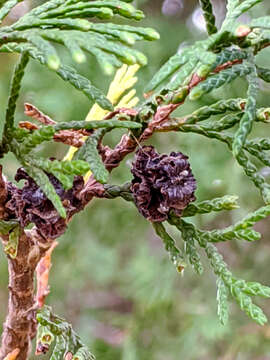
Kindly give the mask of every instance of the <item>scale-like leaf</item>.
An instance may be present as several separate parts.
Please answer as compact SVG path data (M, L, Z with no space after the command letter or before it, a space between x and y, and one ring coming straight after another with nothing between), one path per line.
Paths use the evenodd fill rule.
M214 75L210 76L204 81L200 83L191 91L190 96L190 100L197 100L203 95L212 91L213 90L218 88L225 84L227 84L231 82L237 78L245 76L254 70L250 65L246 64L239 64L224 70Z
M197 234L193 225L193 224L187 222L183 220L176 219L174 216L169 219L169 223L175 226L181 231L182 237L185 243L185 252L188 258L190 263L194 269L198 274L202 274L203 272L203 267L200 258L200 256L196 247Z
M223 282L231 294L235 299L239 305L242 310L245 311L248 316L260 325L264 325L267 319L262 310L252 302L251 298L241 290L242 286L238 286L237 282L235 282L231 272L228 270L227 266L222 257L218 252L215 246L211 244L208 244L205 249L206 253L208 257L211 262L211 265L215 273ZM241 283L245 282L241 279Z
M213 115L223 114L229 111L234 112L241 111L245 105L247 100L239 98L241 99L235 99L221 100L213 104L204 106L195 111L191 114L185 117L185 124L193 124L207 119Z
M54 126L56 132L57 131L71 129L78 130L83 129L90 130L104 128L108 129L119 128L138 129L142 127L142 125L138 123L130 121L110 120L103 120L99 121L77 121L63 122L59 123Z
M245 12L246 12L252 8L252 7L261 2L263 1L261 0L246 0L242 2L237 6L236 6L230 14L230 18L234 20L235 20Z
M228 321L229 314L228 303L228 295L229 293L227 288L221 278L218 278L217 281L217 303L218 307L217 312L219 319L222 325L226 325Z
M7 16L14 6L18 4L20 2L24 0L8 0L10 1L5 1L2 7L0 3L0 22Z
M212 212L216 212L226 210L231 210L236 209L239 207L237 204L238 197L236 196L225 195L225 196L221 198L217 198L210 200L206 200L201 202L197 204L192 204L194 203L189 204L183 212L182 217L189 217L193 216L197 214L204 214Z
M45 306L37 311L37 319L39 330L39 332L43 333L43 328L45 328L45 333L49 331L53 336L56 340L52 354L50 358L52 360L59 360L63 359L64 355L69 352L73 355L73 359L86 360L95 360L94 356L89 350L82 342L80 338L73 329L71 325L65 320L53 314L50 307ZM53 345L51 342L47 345L51 346ZM47 351L49 350L47 347Z
M69 66L62 65L59 69L55 70L51 68L64 80L68 82L73 86L84 93L90 100L95 101L103 108L107 110L113 110L112 104L110 102L101 91L97 88L86 78L81 75L73 68ZM34 47L28 44L21 44L11 43L5 46L0 49L10 52L17 52L21 53L26 52L34 59L39 61L42 64L46 64L46 59L40 51Z
M190 77L198 62L198 61L197 57L191 57L188 62L183 65L179 70L179 71L175 73L170 82L166 87L171 90L177 90L182 85L186 85L186 84L185 80Z
M259 67L257 67L257 73L260 78L266 82L270 82L270 69Z
M57 194L47 175L41 170L37 168L30 166L24 165L24 167L29 176L32 178L41 189L47 197L52 203L59 214L62 218L66 218L66 212L64 207L59 196Z
M48 141L52 139L54 134L55 134L55 130L53 126L44 126L39 129L34 131L34 132L27 135L21 145L20 150L21 153L26 155L27 154L36 147L45 141Z
M179 273L182 273L185 267L185 263L183 254L182 253L176 246L174 239L168 234L163 224L158 222L153 222L152 225L156 233L163 241L166 250L169 254L171 260L174 265Z
M0 234L2 235L6 235L17 226L19 225L18 221L14 220L7 221L1 220L0 221Z
M200 232L200 238L207 242L214 242L212 243L221 242L234 240L240 240L255 241L260 239L261 238L261 234L253 230L249 229L242 230L238 231L231 227L229 227L229 228L221 230L203 231Z
M244 114L240 122L239 128L235 135L235 137L232 148L234 156L237 157L239 153L242 149L248 136L251 131L253 123L256 118L256 103L259 86L258 82L256 69L255 64L251 63L251 67L253 67L253 70L247 77L249 85L247 96L247 101Z
M270 16L266 16L258 18L252 20L250 24L248 25L253 28L253 27L257 27L261 28L270 29Z
M12 259L15 259L17 255L18 246L19 242L20 232L20 228L21 227L17 226L9 233L9 239L7 243L4 248L5 253L9 255Z
M10 141L11 137L11 133L13 129L14 125L14 121L17 99L18 101L19 93L21 88L21 84L24 74L26 65L27 66L29 59L28 55L26 53L22 53L19 61L15 68L12 81L6 114L5 119L3 135L3 141L5 145Z
M41 158L27 157L27 162L33 166L37 167L42 170L43 170L47 173L50 173L55 176L66 190L71 189L73 185L74 175L85 175L90 169L89 165L84 161L78 160L66 161L50 160Z
M239 305L242 311L243 311L253 320L260 325L264 325L267 321L267 317L266 316L263 312L261 308L254 304L249 296L236 286L232 285L230 288L232 296L233 296Z
M200 4L202 8L205 21L207 30L210 35L217 32L217 29L215 23L215 17L213 11L211 0L200 0Z
M70 67L70 66L63 65L57 70L57 74L64 80L67 81L72 85L79 90L81 90L89 99L94 101L98 103L101 107L107 110L113 110L112 104L110 102L100 90L93 85L91 83L88 79L79 74L76 70Z
M100 156L97 148L99 139L103 134L102 131L98 131L91 136L90 135L83 145L76 154L76 159L80 159L86 161L89 165L94 177L98 182L103 183L103 184L108 182L109 172L107 171L105 166Z
M246 229L253 226L256 223L263 219L264 219L270 215L270 205L268 205L263 207L262 207L255 211L249 214L243 219L237 223L235 224L234 229L237 230L242 229Z
M174 73L184 64L188 61L188 55L179 54L175 54L168 60L154 76L150 82L148 84L145 89L146 92L152 91L156 88L164 81L168 78Z

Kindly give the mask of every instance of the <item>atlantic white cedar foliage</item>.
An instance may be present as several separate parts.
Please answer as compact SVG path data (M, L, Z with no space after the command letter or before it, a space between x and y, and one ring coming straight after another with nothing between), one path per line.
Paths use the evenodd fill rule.
M37 335L36 354L45 353L54 345L52 359L93 359L93 355L66 321L53 314L52 309L44 305L46 289L41 290L44 279L38 268L38 312L35 305L37 299L34 288L34 272L37 264L47 256L49 270L49 258L45 251L52 247L53 241L65 231L68 221L94 197L104 197L110 199L120 196L127 201L134 201L135 192L131 184L117 185L108 184L108 175L128 154L135 151L138 144L150 138L154 132L178 131L198 134L225 143L235 160L260 192L265 205L247 216L239 222L221 230L204 231L196 227L189 218L197 215L237 208L237 196L227 195L221 198L187 204L179 213L168 205L162 222L152 218L149 209L143 213L135 198L139 211L150 220L157 234L163 241L170 258L177 270L182 274L186 258L198 274L202 274L203 269L198 248L203 250L217 278L218 317L224 325L228 319L228 297L232 297L249 317L260 325L266 324L267 319L262 310L252 302L252 296L270 297L270 288L259 283L242 280L233 275L214 244L222 241L243 240L252 241L260 239L260 234L252 229L253 225L270 214L270 186L258 171L255 160L270 166L268 153L270 142L268 138L247 139L257 122L269 123L269 108L258 109L256 100L259 92L259 78L270 83L270 69L260 68L256 62L256 55L270 44L270 16L254 19L243 26L237 18L263 0L227 0L227 15L220 29L216 25L211 0L200 0L209 37L197 42L171 57L153 77L145 90L146 99L132 109L114 107L107 97L88 79L79 74L75 67L66 66L59 56L54 45L59 43L67 49L75 62L79 63L86 60L85 51L95 56L104 75L110 75L124 64L146 66L147 58L132 46L139 40L156 40L160 37L154 29L112 23L108 21L117 15L127 19L140 20L145 15L128 1L106 0L101 1L51 0L32 10L10 26L2 26L0 30L0 52L20 53L20 58L15 68L11 85L0 149L2 159L9 152L13 153L24 169L18 169L17 180L26 179L26 183L21 190L1 177L1 212L0 230L10 266L10 299L7 320L4 326L1 355L4 359L9 353L21 360L28 357L31 339ZM64 80L82 92L108 113L103 120L39 123L16 124L15 111L22 81L30 58L49 68ZM208 106L200 107L194 112L181 118L174 118L170 115L188 99L194 101L217 88L243 77L248 81L247 97L243 99L225 99ZM57 140L67 143L67 139L75 145L75 137L79 148L72 159L62 160L41 158L36 148L44 142ZM128 130L114 150L104 147L102 141L105 134L119 127ZM15 302L12 295L22 293L25 283L15 282L21 270L31 275L27 280L27 299L23 302ZM167 231L167 226L174 226L180 233L185 244L184 253L179 248ZM19 0L0 1L0 20L4 19ZM170 186L177 180L170 178L170 172L158 169L164 180L167 175ZM93 174L85 185L82 178L90 169ZM159 195L157 207L164 203L164 188ZM223 115L217 122L208 121L211 115ZM24 317L14 316L20 313L29 313L29 325ZM32 230L26 232L25 227L34 223ZM36 318L38 325L38 330L32 328ZM34 245L36 253L32 262L33 250ZM50 229L46 234L40 229ZM181 203L181 188L178 192ZM201 183L198 177L197 186Z

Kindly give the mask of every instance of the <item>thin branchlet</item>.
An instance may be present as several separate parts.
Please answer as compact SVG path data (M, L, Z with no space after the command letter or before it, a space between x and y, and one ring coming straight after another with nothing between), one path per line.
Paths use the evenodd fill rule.
M144 66L147 58L132 46L139 40L156 40L159 36L153 29L101 22L119 15L127 19L140 20L144 15L128 1L104 1L50 0L32 10L13 24L0 29L0 52L17 53L22 54L14 70L0 150L1 157L10 150L23 167L18 170L16 179L25 181L21 188L10 182L1 174L0 231L9 265L10 291L8 310L2 338L1 359L12 354L19 360L24 360L28 357L31 339L37 335L36 354L46 353L54 345L52 359L93 359L93 355L66 321L57 316L46 306L35 313L39 303L44 305L48 283L49 262L48 250L52 248L55 239L64 233L73 215L81 210L95 197L111 199L119 196L134 203L141 214L152 222L157 235L162 239L171 260L179 272L183 272L186 258L197 273L202 275L201 251L205 254L217 279L218 316L224 325L228 319L228 297L232 297L249 317L262 326L267 320L261 309L252 302L251 296L270 297L270 287L235 278L213 243L228 241L256 241L261 235L252 228L257 222L269 216L270 186L259 171L254 158L265 165L270 165L267 153L270 148L268 139L247 139L257 122L269 123L270 108L257 109L256 98L259 91L258 78L270 82L270 70L256 65L256 54L270 44L270 19L266 17L241 26L237 18L256 4L260 0L228 0L226 18L221 28L217 30L211 0L200 0L209 37L185 48L181 54L173 55L154 76L146 88L146 100L137 108L114 108L115 102L110 100L94 85L74 68L63 64L54 44L66 47L75 63L86 61L85 52L95 56L103 73L110 75L123 64ZM237 162L259 190L266 205L225 229L201 230L187 218L202 214L233 210L238 207L236 196L228 196L194 203L196 186L200 186L200 178L194 179L192 165L181 152L159 155L152 146L141 146L141 142L149 140L155 131L179 131L186 134L195 133L226 144ZM26 104L25 111L32 121L15 123L15 112L24 73L29 57L50 69L97 104L104 115L96 121L53 121L32 105ZM181 118L174 118L170 115L188 99L194 101L218 88L235 82L240 78L247 78L249 85L246 99L226 99L201 107ZM73 159L63 160L39 158L36 147L49 141L59 141L79 148ZM119 166L127 155L134 152L139 145L132 168L134 180L121 186L108 184L109 173ZM115 128L127 129L119 143L112 149L102 143L104 135ZM4 18L19 0L0 1L0 21ZM175 228L184 244L183 252L164 225L164 221ZM34 273L38 262L38 294L35 298ZM31 223L37 225L29 231L24 230ZM99 21L88 21L95 16Z

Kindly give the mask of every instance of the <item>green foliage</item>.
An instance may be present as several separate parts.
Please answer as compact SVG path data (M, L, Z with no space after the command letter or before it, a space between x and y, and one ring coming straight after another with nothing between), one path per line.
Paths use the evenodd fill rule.
M90 122L80 121L61 122L51 126L42 126L38 130L30 131L15 127L14 114L24 69L29 56L49 68L104 109L113 110L112 105L100 90L73 68L62 63L54 44L60 44L66 48L75 62L80 63L85 61L85 51L95 56L103 72L109 75L123 63L145 65L145 56L130 47L138 40L154 40L159 37L152 29L106 22L102 23L85 19L94 17L105 21L117 15L134 20L142 19L142 14L126 1L75 1L51 0L36 8L12 25L1 30L6 39L0 41L1 52L17 52L23 55L14 72L1 150L1 155L11 150L64 218L65 209L45 173L51 173L60 181L66 190L72 187L74 175L84 175L90 168L97 181L105 184L106 197L111 199L119 196L128 201L133 201L129 182L121 186L107 184L108 172L99 154L99 143L106 132L116 128L134 129L133 136L137 138L148 125L158 106L183 103L187 98L201 101L187 105L188 114L179 118L167 118L161 131L176 130L190 135L192 145L193 133L226 145L241 168L260 191L266 205L260 208L233 225L217 230L204 230L201 214L208 214L216 219L215 213L238 208L237 197L227 195L189 205L180 218L171 213L168 222L173 228L161 223L153 223L156 233L162 240L171 260L179 272L183 272L186 258L197 273L202 274L201 252L205 252L212 270L217 275L217 293L218 317L224 326L228 320L228 297L232 297L244 312L258 324L263 325L267 319L261 309L252 302L251 296L270 297L270 288L259 283L241 280L233 275L214 243L224 242L231 243L238 240L254 241L260 239L260 233L251 228L259 221L269 216L270 186L260 170L260 165L269 166L270 162L267 152L270 148L269 138L248 139L255 121L269 123L269 108L258 108L259 96L258 77L270 83L270 70L257 65L257 55L269 42L269 17L255 19L244 27L245 35L239 34L238 17L253 7L260 0L227 0L227 15L221 29L217 30L210 0L200 0L210 37L184 49L181 53L172 56L147 85L146 90L153 96L139 106L139 112L135 119L127 116L125 122L117 119ZM74 333L70 325L51 313L50 309L45 308L38 314L39 330L38 340L50 347L55 339L55 346L52 359L61 359L67 351L71 351L74 359L93 359L92 355ZM60 161L37 157L35 151L38 145L53 139L54 134L62 130L82 130L93 130L77 153L74 161ZM157 271L148 255L136 253L140 260L131 262L129 255L132 250L124 248L122 254L128 253L127 279L138 290L134 296L139 304L134 311L138 317L149 318L141 313L142 303L149 299L149 291L144 291L147 281L155 288L165 263ZM216 92L212 97L211 92L221 87L225 95L233 82L241 77L247 79L248 89L246 98L216 99ZM99 243L96 253L102 258L94 266L108 267L108 273L118 273L118 265L112 266L117 248L107 252ZM156 294L162 293L165 304L176 289L171 277L163 288L157 286ZM136 320L136 326L130 325L128 349L133 349L134 359L137 351L134 338L140 331ZM14 234L16 223L1 222L2 234ZM8 0L2 8L2 17L16 3ZM129 225L118 213L119 230ZM181 233L184 250L177 243ZM193 223L183 218L197 216ZM199 173L197 177L200 191L200 170L193 169ZM126 262L121 258L117 258L116 264ZM111 241L117 241L118 235L113 234ZM71 247L71 254L78 250ZM74 267L81 266L78 260ZM163 301L159 298L156 307ZM200 151L196 150L196 155L201 156ZM92 236L96 236L94 229Z
M256 99L258 92L259 88L258 84L257 75L255 64L253 64L253 58L251 65L253 67L253 71L249 75L247 78L249 82L249 87L247 95L247 102L245 108L245 112L240 122L239 128L235 135L234 143L232 148L234 156L237 157L239 153L242 149L247 137L251 131L253 122L254 122L256 115Z
M33 158L29 158L28 161L31 165L35 166L44 171L53 175L61 182L65 190L71 189L73 185L74 175L85 175L90 169L89 165L84 161L78 160L66 161L50 160L39 158L40 159Z
M212 7L211 0L200 0L200 4L202 8L205 20L208 33L210 35L217 32L217 29L215 25L215 16L214 16Z
M20 2L23 0L10 0L8 1L3 1L2 4L0 2L0 20L2 23L2 20L6 17L12 8Z
M262 325L268 320L260 308L252 303L250 296L255 296L270 297L270 288L260 284L236 279L228 269L226 264L216 248L212 243L232 240L243 239L249 241L259 240L260 234L250 228L258 221L269 215L269 206L259 209L234 225L222 230L202 231L192 224L173 216L169 219L169 223L175 226L180 231L185 242L186 250L190 262L198 273L202 272L200 257L196 249L195 244L197 243L204 249L212 267L214 272L218 276L217 289L218 315L222 324L226 324L228 317L228 309L227 300L229 292L239 305L242 310L252 319ZM204 205L199 204L194 206L195 211L186 212L189 216L193 216L201 212L196 210L202 208L201 213L206 213L212 211L218 211L223 209L230 210L230 205L225 207L220 207L221 203L220 199L214 199L211 204L207 203L207 210L204 212ZM234 201L232 206L236 207Z
M60 360L69 352L73 355L72 360L93 360L96 358L94 356L82 342L80 338L73 329L71 325L63 319L53 314L50 307L45 306L37 312L38 329L37 344L50 346L55 338L56 340L51 359L56 360Z
M23 155L27 154L36 147L45 141L48 141L52 139L55 132L53 126L45 126L25 136L20 148L21 152Z
M248 214L244 219L240 221L234 226L235 230L244 229L251 227L256 223L264 219L270 215L270 206L266 206L262 207L252 213Z
M174 225L181 231L182 237L185 243L185 252L188 258L190 263L196 272L196 273L201 274L203 273L203 268L202 264L200 260L200 256L197 250L196 246L197 234L193 225L189 223L182 220L180 221L175 218L170 219L170 223Z
M228 289L231 295L236 301L242 310L253 320L259 324L262 325L268 321L262 310L252 302L251 298L242 290L242 285L246 281L233 278L232 274L228 269L226 264L223 260L222 256L218 252L215 246L208 244L205 248L206 254L210 261L212 267L216 275L223 281L225 285ZM258 285L261 287L263 285Z
M224 210L231 210L236 209L239 207L237 203L238 197L234 196L227 195L221 198L217 198L210 200L203 201L197 204L193 204L193 203L190 204L184 209L182 217L188 217L193 216L197 214L203 214L212 212L216 212Z
M22 54L19 62L15 69L8 104L1 147L1 155L9 151L13 152L54 205L62 217L65 217L65 210L61 201L43 170L54 174L66 189L72 187L73 175L85 173L85 169L78 171L75 165L69 164L72 169L71 173L65 174L62 168L57 168L48 161L42 162L24 158L39 145L46 141L51 140L56 132L63 129L91 129L103 127L112 129L117 127L130 128L137 128L141 125L130 122L114 120L92 124L84 122L59 123L55 127L45 126L31 133L20 129L16 129L14 125L14 116L24 71L30 56L41 63L46 65L63 79L85 94L89 99L95 101L106 110L113 110L112 104L99 89L92 85L90 81L70 66L63 65L52 43L53 42L62 44L69 50L74 60L79 63L86 60L83 50L89 52L96 57L106 74L110 74L123 63L146 65L146 59L143 54L122 44L132 45L138 40L154 40L158 38L158 34L150 28L138 28L127 25L123 27L113 24L100 24L92 23L85 19L91 14L103 19L111 18L116 14L131 19L140 20L143 16L142 12L122 1L96 1L88 3L73 1L51 0L35 8L12 25L1 28L2 40L0 44L2 52L18 52ZM92 157L97 160L90 160L96 178L103 182L107 181L107 172L98 156ZM0 11L1 19L5 17L18 1L9 1L4 3ZM88 149L88 161L91 156ZM66 164L61 165L66 168Z
M19 240L20 233L21 231L19 226L15 226L9 233L9 238L7 243L4 248L5 253L9 255L12 259L15 259L17 255L18 244Z
M185 266L184 258L183 255L177 247L176 247L174 239L167 233L165 228L163 224L161 223L152 223L153 226L158 236L163 240L165 247L169 254L172 262L180 273L182 272Z
M242 150L238 155L236 159L238 163L243 169L246 174L254 184L260 191L266 204L269 202L269 192L270 188L269 185L264 178L259 172L256 165L250 160L246 154L246 151L255 156L260 160L262 159L261 154L255 150L256 150L257 143L247 141L245 146L245 150ZM224 132L213 131L212 128L196 125L185 125L185 124L180 127L177 124L176 129L182 132L190 132L202 135L208 138L218 140L224 143L232 150L233 138L231 134ZM230 125L234 125L234 121L231 123L230 121ZM222 125L221 130L225 127ZM172 123L172 129L174 126Z
M9 234L10 231L14 230L14 228L18 226L18 222L14 220L12 221L13 220L7 221L1 220L0 223L0 232L2 235L6 235Z
M99 105L105 109L110 110L113 108L107 98L103 95L101 91L91 84L91 82L87 79L79 74L72 68L68 66L66 66L62 65L57 71L57 73L63 80L68 82L76 88L81 91L91 100L92 100L96 101Z
M30 176L32 177L45 194L51 201L61 216L65 218L66 213L59 197L56 193L54 188L45 172L53 174L61 183L65 189L70 189L73 184L74 175L83 175L91 169L96 179L102 183L106 183L108 179L108 173L103 163L100 158L97 149L98 137L98 131L88 138L84 145L78 152L76 156L78 160L72 161L53 161L38 158L31 152L39 145L46 141L52 140L55 133L61 130L71 129L76 130L87 129L85 130L103 129L107 131L116 128L123 128L134 129L141 128L141 124L130 121L110 120L104 121L75 121L58 123L52 127L52 125L44 126L39 129L32 132L28 132L23 129L14 129L12 133L14 137L10 143L5 145L6 150L12 151L25 168Z
M20 60L15 69L12 81L12 86L10 90L10 94L7 107L6 114L5 124L4 126L2 146L4 148L6 147L8 142L11 140L12 136L11 134L14 126L14 117L16 105L18 99L21 86L21 82L24 75L25 69L29 59L28 55L24 53L21 57Z
M268 16L258 18L254 19L253 18L250 24L251 27L257 28L261 28L270 29L270 17Z
M254 295L266 297L270 297L270 288L258 283L251 283L236 279L228 269L226 264L214 245L210 244L210 242L217 242L226 240L243 238L247 240L254 240L254 236L257 237L256 233L252 231L244 233L240 224L247 223L245 219L234 227L233 229L228 230L205 232L199 230L193 225L182 220L172 217L169 222L177 227L182 233L183 239L189 246L187 253L190 257L191 264L198 266L199 256L194 246L196 241L204 249L212 267L214 272L218 277L218 290L217 294L218 308L218 314L222 324L226 324L228 316L228 307L227 302L228 292L234 298L244 312L245 311L248 316L261 325L263 325L267 320L261 309L252 303L250 296L254 296ZM261 216L266 216L267 211L263 209L256 214L256 219L260 219ZM252 226L254 223L254 219L251 219L247 226Z
M235 65L234 67L227 69L216 74L211 76L201 83L191 91L190 95L190 99L192 100L196 100L201 97L201 96L210 92L213 90L218 88L225 84L227 84L231 82L237 78L247 75L252 71L252 68L247 64L238 64L240 65Z
M77 89L83 92L90 100L95 101L102 107L108 110L112 110L112 105L102 92L91 83L90 80L81 75L73 68L66 65L62 65L56 70L56 74L64 80L68 82ZM46 59L40 50L35 48L30 44L22 44L10 43L1 47L1 51L6 52L16 52L23 53L27 52L32 58L38 61L43 65L47 64L46 63Z
M149 83L145 89L146 92L151 91L158 87L161 83L167 79L177 70L184 64L187 62L188 58L188 54L184 54L178 55L180 54L175 54L168 60L154 76Z
M22 79L29 55L42 64L46 64L64 80L69 82L75 87L85 93L88 98L95 101L103 108L109 110L113 109L112 105L99 89L92 85L88 79L80 75L75 69L62 64L52 42L60 43L70 51L74 60L79 63L86 60L83 51L87 51L96 56L106 74L110 74L123 63L131 64L138 63L142 65L146 65L146 59L143 54L124 45L123 42L132 45L138 40L154 40L158 38L158 34L150 28L138 28L127 25L123 27L113 24L100 24L92 23L85 19L91 11L93 16L104 18L112 17L116 14L131 19L140 20L143 16L142 12L136 9L131 5L121 1L96 1L88 3L73 1L52 0L35 8L12 25L1 28L1 39L0 44L2 52L20 52L22 56L15 70L8 105L1 149L2 154L10 150L7 145L11 141L14 124L14 114ZM50 138L53 129L41 129L24 141L24 145L21 150L21 154L26 154L40 143ZM8 1L3 3L1 10L1 18L5 17L8 13L19 1Z
M41 170L33 166L29 166L25 164L24 165L25 169L29 175L36 183L42 190L47 197L52 203L58 212L61 217L64 218L66 217L66 212L64 207L59 196L57 194L47 175Z
M231 20L235 20L245 12L249 10L254 6L259 3L263 1L261 0L246 0L241 3L233 8L231 12L229 11L228 17L229 16Z
M253 230L248 229L237 231L236 230L230 227L228 229L220 230L216 230L210 231L200 232L200 235L201 241L208 242L215 242L213 243L219 242L237 239L243 239L248 241L252 241L259 240L261 236L260 233L256 232Z
M221 278L218 278L217 281L217 303L218 307L217 312L219 319L222 325L226 325L228 321L229 312L228 305L228 289Z
M257 67L257 72L259 77L266 82L270 82L270 70L265 68Z
M146 60L143 54L123 45L122 42L132 45L138 40L144 39L149 40L156 40L159 36L154 30L150 29L137 28L132 26L128 26L123 28L113 24L99 24L93 23L85 19L89 17L97 17L101 19L107 19L119 15L131 19L139 20L143 17L143 13L132 6L122 1L95 1L89 2L52 0L34 9L24 16L11 26L2 28L2 34L5 35L5 41L0 44L15 43L25 42L33 47L33 52L37 51L41 54L49 68L56 71L60 68L61 62L59 57L54 47L50 42L56 42L62 44L70 51L73 58L76 62L82 62L86 60L82 50L89 52L95 56L105 67L105 72L110 73L114 70L114 66L119 67L123 61L128 64L138 63L145 66ZM18 1L8 1L2 9L3 18L8 12ZM116 62L115 57L121 61ZM102 59L103 56L105 60L105 65Z
M74 121L58 123L58 124L54 126L55 131L65 130L70 129L78 130L83 129L89 130L98 129L102 128L107 129L121 128L138 129L142 127L142 125L141 124L129 121L111 120L104 120L102 121Z
M226 100L221 100L215 103L210 105L204 106L195 111L190 115L188 115L185 119L185 124L193 124L207 119L214 115L224 114L228 111L233 112L237 112L242 110L243 106L246 102L246 100L244 99L230 99Z
M129 201L133 201L133 197L130 191L130 185L132 185L128 182L121 186L115 185L110 185L108 184L104 186L104 188L106 192L106 197L110 199L113 199L118 197L119 196L123 198L124 200Z
M182 85L180 84L185 84L186 77L187 79L188 78L195 68L198 62L198 60L196 57L192 57L192 55L188 62L185 63L175 75L172 79L168 85L169 90L176 90Z
M76 159L80 159L86 161L89 165L95 179L101 183L107 183L108 181L109 174L101 158L97 149L98 143L100 139L104 134L104 130L100 130L95 132L86 140L84 144L75 155Z

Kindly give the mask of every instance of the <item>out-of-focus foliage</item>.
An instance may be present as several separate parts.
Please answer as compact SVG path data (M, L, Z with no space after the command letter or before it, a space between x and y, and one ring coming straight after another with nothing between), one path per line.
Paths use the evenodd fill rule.
M144 360L148 359L167 360L228 359L262 360L270 357L270 326L260 327L248 321L233 304L231 320L227 326L220 325L216 316L215 288L212 273L206 269L203 277L194 274L188 265L182 277L176 273L163 249L161 241L132 205L118 199L114 200L96 200L79 216L75 218L54 253L51 275L51 293L47 302L55 304L54 311L67 319L80 334L85 344L90 346L97 359L108 360ZM233 160L222 144L208 141L193 134L168 134L155 134L154 142L160 152L181 151L189 156L194 174L200 185L196 194L199 201L229 194L238 194L242 208L229 213L222 212L198 218L198 226L202 228L225 227L262 205L259 195L250 189L251 185L241 169ZM143 24L157 29L161 35L161 41L150 44L141 44L140 49L151 59L148 66L140 70L138 87L141 94L143 88L160 66L187 40L193 41L200 37L200 17L195 16L196 1L181 0L186 20L182 19L180 12L170 19L161 13L162 0L137 1L145 6L147 17ZM23 101L31 102L58 121L68 121L85 117L91 105L88 99L58 79L47 69L31 61L31 69L23 81L23 89L18 108L17 118L23 121ZM263 240L251 246L245 243L230 242L217 245L227 263L233 266L237 275L248 280L254 278L263 283L269 283L269 221L263 221L255 228L264 234ZM243 80L242 86L228 85L198 100L196 104L188 101L178 114L186 113L224 98L242 97L246 90L246 84ZM0 101L3 111L7 98L7 90L15 55L1 55ZM87 76L91 73L92 82L106 91L109 82L99 70L95 59L88 55L87 63L78 65L80 72ZM6 261L0 254L0 303L6 303L7 270ZM127 169L130 165L131 158L111 175L111 182L120 183L129 180ZM61 158L68 148L55 145L49 149L41 148L41 153ZM261 91L258 101L259 106L267 106L270 89L265 83L260 83ZM16 160L10 155L3 165L9 177L13 176L17 166ZM252 11L258 17L270 12L270 6L265 2ZM260 56L261 66L268 65L270 50L264 50ZM257 136L265 135L265 127L257 126ZM266 314L270 315L266 302L258 300ZM262 166L260 170L266 177L270 175L270 169ZM59 48L60 57L69 61L65 50ZM117 141L120 131L113 134L109 141ZM3 305L0 316L3 321L5 313Z

